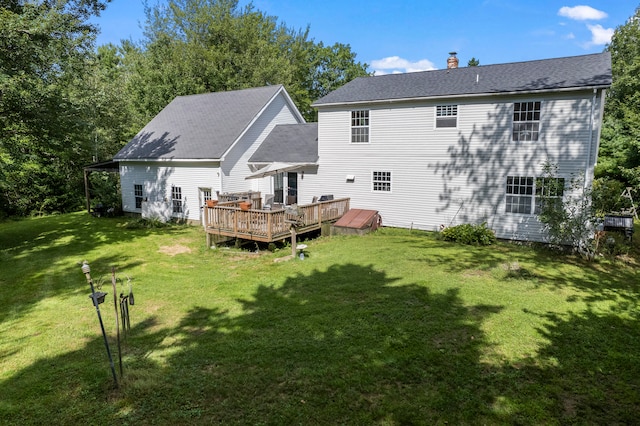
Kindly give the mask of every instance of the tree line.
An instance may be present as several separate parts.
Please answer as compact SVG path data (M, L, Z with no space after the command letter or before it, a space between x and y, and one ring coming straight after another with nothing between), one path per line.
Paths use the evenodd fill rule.
M356 77L368 75L367 64L359 62L348 44L325 45L310 38L308 29L291 28L251 5L240 7L238 0L177 0L145 7L144 39L140 41L124 40L118 44L94 45L99 29L89 20L104 11L111 0L5 0L0 8L0 217L75 211L84 204L83 167L93 162L108 160L175 96L283 84L308 122L317 119L310 103ZM596 184L612 193L628 186L640 189L640 7L625 24L617 28L608 50L612 52L614 82L607 99ZM98 175L94 186L116 184ZM602 197L605 203L620 203L616 197Z
M347 44L325 45L310 38L308 29L290 28L252 6L240 7L236 0L175 0L145 8L144 40L137 42L128 40L96 47L94 42L99 29L88 22L107 7L110 0L8 0L0 9L0 216L25 215L72 211L82 207L84 194L83 167L93 162L108 160L175 96L283 84L307 120L315 120L311 102L356 77L367 75L367 65L356 61L356 55Z

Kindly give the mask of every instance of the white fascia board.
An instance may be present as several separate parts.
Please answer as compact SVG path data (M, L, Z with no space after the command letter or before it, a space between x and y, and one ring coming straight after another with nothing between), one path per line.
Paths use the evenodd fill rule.
M243 137L260 117L261 117L264 112L273 102L280 94L283 94L285 98L285 102L287 102L295 114L300 123L305 123L304 119L291 99L283 85L280 85L279 89L265 104L259 112L255 115L251 121L231 145L223 154L220 160L223 161L227 155Z

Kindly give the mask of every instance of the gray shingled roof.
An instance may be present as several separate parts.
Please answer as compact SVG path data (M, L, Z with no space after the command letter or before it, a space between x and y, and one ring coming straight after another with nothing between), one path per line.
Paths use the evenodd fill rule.
M548 91L577 88L606 87L610 86L612 81L610 52L597 54L513 63L409 73L357 78L315 102L312 106L319 107L328 105L408 99L470 95L486 95L515 92Z
M184 96L177 97L171 102L142 129L131 141L117 153L113 160L158 159L220 159L238 138L252 121L284 86L277 85L251 89Z
M277 125L271 132L249 160L249 163L267 163L276 162L299 163L315 163L318 159L318 123L306 123L304 124L299 124Z

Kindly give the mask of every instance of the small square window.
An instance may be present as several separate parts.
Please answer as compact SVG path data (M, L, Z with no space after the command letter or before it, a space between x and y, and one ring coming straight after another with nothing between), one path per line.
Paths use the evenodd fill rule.
M372 180L373 186L373 191L390 192L391 190L391 172L385 171L374 171Z

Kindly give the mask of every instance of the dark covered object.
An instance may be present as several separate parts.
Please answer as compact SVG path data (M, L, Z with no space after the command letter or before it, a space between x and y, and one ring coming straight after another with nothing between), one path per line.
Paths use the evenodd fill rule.
M627 215L605 215L604 220L604 231L615 231L622 232L631 241L634 231L634 227L633 216Z

